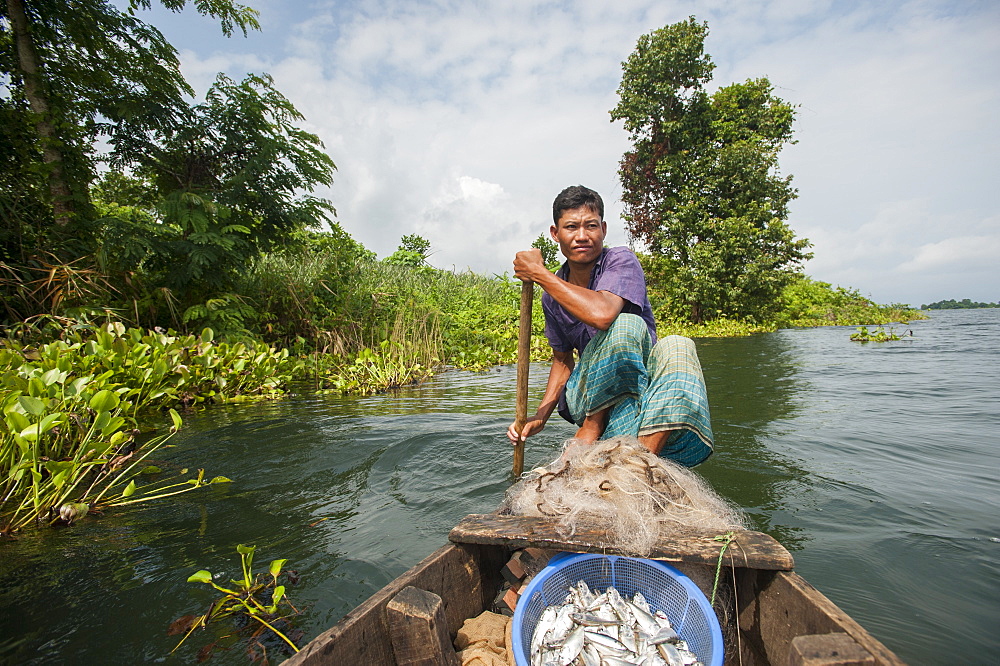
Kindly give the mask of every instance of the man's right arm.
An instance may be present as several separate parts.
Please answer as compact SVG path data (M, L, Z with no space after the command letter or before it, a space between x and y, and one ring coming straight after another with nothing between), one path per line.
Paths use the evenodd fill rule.
M575 364L573 351L562 352L553 350L553 357L545 393L534 416L529 417L519 434L513 423L508 430L508 437L512 444L522 441L542 430L545 424L557 406L561 393L571 374Z
M514 276L519 279L533 282L540 285L544 291L563 307L571 316L584 323L600 330L607 330L615 320L625 304L624 298L608 291L592 290L585 287L572 284L549 271L542 261L541 254L538 249L517 252L514 264Z

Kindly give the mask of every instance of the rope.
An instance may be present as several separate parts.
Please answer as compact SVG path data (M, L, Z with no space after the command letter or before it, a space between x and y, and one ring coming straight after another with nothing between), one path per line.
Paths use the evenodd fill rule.
M715 541L724 542L720 551L717 563L710 604L714 606L722 565L723 557L728 547L735 539L735 531L730 531L725 534L714 537Z

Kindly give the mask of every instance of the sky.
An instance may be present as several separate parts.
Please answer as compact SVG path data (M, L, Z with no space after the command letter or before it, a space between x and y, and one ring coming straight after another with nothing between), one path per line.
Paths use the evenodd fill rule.
M420 234L432 243L430 263L440 268L510 274L513 255L549 229L553 197L567 185L583 184L600 192L605 200L609 245L625 245L617 168L630 143L621 122L610 122L624 61L641 35L692 15L710 25L705 49L716 65L710 90L747 79L768 76L778 96L797 107L795 142L781 153L781 172L792 175L798 192L788 222L797 235L811 240L814 257L804 268L815 279L858 290L880 303L924 304L948 298L1000 302L1000 1L711 0L694 2L677 0L553 1L405 0L327 1L248 0L260 12L261 32L225 38L215 20L190 10L174 14L159 6L138 15L159 28L179 52L185 77L202 96L220 71L238 79L249 72L271 74L277 87L307 118L301 127L318 135L338 167L333 186L316 192L334 203L341 227L381 257L393 252L404 234Z

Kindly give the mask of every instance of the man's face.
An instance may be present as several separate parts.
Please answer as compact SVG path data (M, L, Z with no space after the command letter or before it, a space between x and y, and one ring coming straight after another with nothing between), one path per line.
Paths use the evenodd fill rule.
M599 258L603 249L603 242L607 232L606 224L595 211L586 206L563 211L557 223L550 228L551 237L559 244L562 253L571 263L582 264L591 264Z

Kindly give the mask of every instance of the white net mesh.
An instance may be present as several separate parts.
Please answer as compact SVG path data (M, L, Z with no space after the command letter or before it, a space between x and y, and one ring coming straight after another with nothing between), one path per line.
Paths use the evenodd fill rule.
M649 452L634 437L617 437L590 444L573 439L568 440L560 457L548 465L530 471L508 491L501 510L517 515L549 517L555 520L560 533L569 537L581 526L599 526L606 530L612 543L605 544L639 556L646 556L660 538L679 528L696 528L724 532L748 527L745 516L719 496L693 471Z

